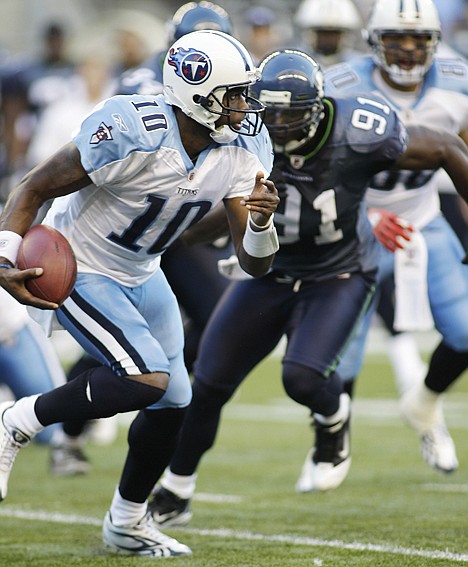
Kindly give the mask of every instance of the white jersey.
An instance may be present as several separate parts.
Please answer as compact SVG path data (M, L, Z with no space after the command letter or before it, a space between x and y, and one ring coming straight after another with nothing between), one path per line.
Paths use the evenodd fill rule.
M56 227L66 236L75 252L79 272L107 275L127 287L143 284L159 266L161 253L186 229L199 220L223 199L249 195L254 187L256 172L262 171L268 176L272 168L273 154L270 139L265 128L255 137L239 135L234 142L227 144L213 143L200 154L194 165L182 145L175 115L171 106L164 102L163 96L130 95L113 97L105 101L85 119L79 132L73 140L80 151L82 163L93 183L77 192L55 200L43 223Z
M340 65L332 67L327 71L325 77L326 94L330 96L362 92L379 93L384 96L395 109L405 125L418 124L445 129L457 135L468 126L468 66L462 59L436 59L425 77L422 85L417 93L408 93L393 89L385 83L371 56L364 56ZM438 192L439 183L437 178L432 171L395 171L379 173L372 181L366 195L366 200L369 206L390 210L420 229L434 219L440 211L440 204Z

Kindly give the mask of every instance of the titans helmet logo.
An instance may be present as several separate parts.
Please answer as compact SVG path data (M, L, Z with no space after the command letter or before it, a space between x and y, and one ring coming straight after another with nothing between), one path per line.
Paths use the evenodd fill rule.
M211 73L212 67L211 61L206 54L198 50L191 48L186 49L180 48L170 50L168 58L168 64L174 68L175 73L188 83L192 85L197 85L202 83L207 80Z

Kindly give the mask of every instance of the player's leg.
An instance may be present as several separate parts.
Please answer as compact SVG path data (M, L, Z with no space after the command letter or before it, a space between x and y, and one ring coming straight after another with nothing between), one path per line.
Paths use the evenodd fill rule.
M201 341L198 358L194 367L193 397L184 420L180 438L169 468L165 473L150 505L157 521L163 525L182 525L191 518L190 500L195 490L196 471L203 456L214 444L219 423L221 410L253 367L274 349L284 332L284 326L288 316L290 290L285 286L276 282L271 274L265 277L235 283L226 292L215 310Z
M308 453L296 487L299 492L328 490L338 487L347 475L351 461L349 445L350 397L343 389L343 382L335 371L339 360L358 322L368 308L374 289L374 278L352 273L350 277L303 284L297 295L297 301L288 324L288 345L283 362L283 381L286 391L291 398L310 409L315 431L315 445Z
M51 473L57 476L69 476L88 473L90 469L90 464L84 452L85 432L88 424L93 423L85 420L75 420L71 421L65 421L54 434L51 444L50 467ZM67 372L66 379L69 382L82 374L103 365L85 353L84 353Z
M2 382L8 386L16 399L49 391L65 382L64 372L56 353L53 347L40 327L32 321L23 326L9 341L0 344L0 366L2 370ZM54 424L43 430L35 437L35 441L42 443L50 443L54 433L60 426Z
M468 366L468 266L461 263L464 253L459 241L445 219L439 217L422 230L428 249L428 290L431 308L436 328L442 336L442 341L431 356L427 376L404 395L401 400L401 408L404 416L421 437L421 446L425 460L433 467L444 472L450 472L456 469L458 465L453 442L446 428L442 410L442 395Z
M402 332L396 331L393 325L395 311L394 308L394 275L392 270L383 278L379 280L379 299L377 307L377 312L388 332L387 345L387 352L393 371L399 393L401 395L416 382L426 375L427 369L427 365L421 358L416 340L413 334L409 332Z
M46 393L20 398L12 407L2 407L1 420L3 435L0 456L2 460L0 480L0 499L6 496L8 477L18 450L48 425L70 419L82 420L113 415L118 412L135 410L150 404L162 396L167 385L162 379L160 388L131 379L142 374L149 374L153 371L161 370L163 379L167 374L169 364L163 351L152 336L143 318L126 296L131 292L108 278L90 275L79 275L73 294L59 310L58 315L63 325L95 357L107 365L82 374L74 380ZM141 336L149 337L148 346L141 340ZM150 353L148 348L152 341L154 345Z
M183 311L185 336L184 358L187 369L191 374L196 356L201 335L213 310L222 294L231 282L219 273L217 263L219 259L224 258L232 253L230 246L221 249L211 244L199 244L188 246L176 241L163 255L161 265L168 281Z

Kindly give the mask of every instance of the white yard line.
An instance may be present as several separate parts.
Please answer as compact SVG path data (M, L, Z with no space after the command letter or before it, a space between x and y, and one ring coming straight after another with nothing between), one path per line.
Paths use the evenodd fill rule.
M347 542L340 540L326 540L318 538L298 537L290 535L268 535L228 529L204 530L192 528L179 528L180 531L201 536L236 539L240 540L270 542L275 543L284 543L290 545L299 545L311 547L323 547L349 550L354 551L367 551L375 553L385 553L395 555L418 557L429 559L445 559L455 562L468 563L468 554L455 553L445 550L432 550L359 542ZM40 511L29 511L13 507L0 507L0 516L27 520L86 525L101 526L102 520L97 518L74 515L70 515Z

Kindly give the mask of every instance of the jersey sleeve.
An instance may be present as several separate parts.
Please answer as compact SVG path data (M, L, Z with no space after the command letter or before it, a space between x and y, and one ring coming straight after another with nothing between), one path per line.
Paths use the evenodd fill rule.
M73 139L80 153L83 166L95 185L111 184L131 177L144 166L147 155L160 146L163 137L168 128L168 118L156 100L146 97L117 96L106 100L84 119L79 131Z
M406 129L396 113L388 104L385 99L376 95L370 95L363 93L341 99L336 99L338 121L339 127L342 131L347 144L356 153L363 154L380 168L384 164L388 167L402 155L406 149L408 141L408 137Z

